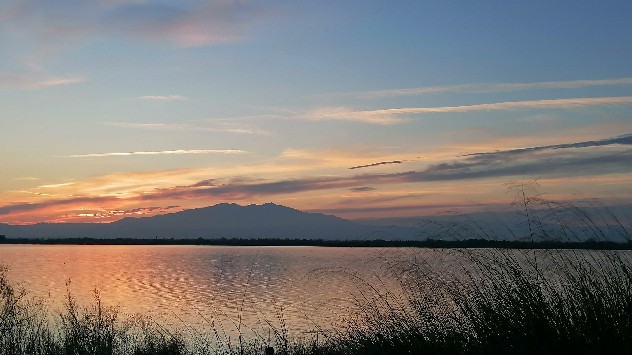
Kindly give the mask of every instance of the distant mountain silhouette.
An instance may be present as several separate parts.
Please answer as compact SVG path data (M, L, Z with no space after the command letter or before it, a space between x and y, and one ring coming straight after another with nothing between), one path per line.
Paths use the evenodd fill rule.
M127 218L108 224L86 223L63 223L57 224L43 223L27 226L15 226L0 224L0 233L8 237L55 238L156 238L279 238L335 239L418 239L418 233L411 228L401 227L370 226L356 223L334 216L317 213L308 213L272 203L245 206L224 203L208 207L186 210L180 212L149 217Z

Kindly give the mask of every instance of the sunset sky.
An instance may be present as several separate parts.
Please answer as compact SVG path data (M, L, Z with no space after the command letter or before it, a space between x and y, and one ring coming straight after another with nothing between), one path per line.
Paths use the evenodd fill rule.
M509 180L538 178L544 194L558 200L596 198L607 204L629 203L632 193L632 1L365 1L98 0L0 0L0 223L23 224L39 222L109 222L128 216L144 216L228 202L243 204L272 202L307 211L316 211L348 218L421 216L451 209L496 208L512 200L504 184Z

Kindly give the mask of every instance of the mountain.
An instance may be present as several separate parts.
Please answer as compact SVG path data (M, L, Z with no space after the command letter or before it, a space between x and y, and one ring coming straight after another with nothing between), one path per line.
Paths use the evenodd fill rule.
M356 223L334 216L317 213L308 213L271 203L245 206L224 203L208 207L186 210L180 212L150 217L134 218L125 218L115 222L106 224L88 223L60 223L56 224L44 223L26 226L15 226L0 224L0 233L10 238L24 237L37 238L156 238L275 238L338 239L418 239L416 231L410 228L400 227L371 226Z

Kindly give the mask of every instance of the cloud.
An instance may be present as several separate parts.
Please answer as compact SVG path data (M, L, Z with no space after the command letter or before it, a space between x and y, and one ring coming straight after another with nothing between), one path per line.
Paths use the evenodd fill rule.
M400 117L403 115L409 115L439 113L458 113L488 111L503 111L521 109L573 109L592 106L619 105L632 104L632 96L625 96L623 97L605 97L561 99L503 102L456 106L426 107L400 108L359 111L355 111L344 108L337 108L323 109L312 111L305 115L306 118L312 120L336 120L360 122L385 125L405 122L411 119L407 117Z
M164 189L142 197L147 199L164 198L189 198L209 196L238 199L243 199L261 195L274 195L342 188L361 188L367 185L421 182L450 181L487 178L506 178L519 175L549 175L572 176L600 175L614 173L632 173L632 167L629 163L632 159L632 149L622 150L609 150L589 149L604 146L619 146L630 143L625 136L597 141L593 144L582 142L566 145L560 145L525 151L519 156L509 154L497 155L493 152L469 156L462 159L429 165L421 170L386 174L366 174L350 176L333 176L273 181L249 181L245 179L224 182L213 180L207 183ZM541 151L547 151L548 155L542 156Z
M169 2L159 1L72 1L52 2L48 0L19 1L0 10L1 27L6 28L8 33L27 34L43 43L81 37L100 36L115 36L123 39L170 43L185 47L195 47L237 41L245 37L253 25L272 17L271 5L257 1L235 1L213 0Z
M136 98L139 99L149 101L165 102L176 101L185 101L189 99L184 96L180 95L168 95L164 96L141 96Z
M115 209L111 210L107 209L80 209L55 219L55 223L62 222L73 221L79 218L90 218L87 220L92 221L96 219L105 220L110 220L128 216L151 215L165 213L173 209L179 208L181 206L168 206L164 207L154 206L149 207L142 207L123 210Z
M632 174L632 148L632 134L606 139L517 149L500 152L483 152L429 165L422 169L395 173L371 174L360 174L348 176L325 176L272 180L246 178L232 179L202 179L189 185L157 188L123 196L73 197L36 203L20 203L0 207L0 215L41 210L51 208L71 208L80 204L89 204L95 206L126 204L144 204L148 201L193 201L243 200L263 196L270 196L338 189L350 189L355 192L368 191L368 186L433 182L463 181L465 187L468 180L496 178L506 180L516 176L583 177L613 174Z
M264 196L284 194L291 194L300 192L324 190L340 188L350 188L367 183L375 181L375 176L370 176L345 177L334 176L330 177L317 177L274 181L262 180L236 179L207 184L206 182L197 183L192 185L169 188L157 190L153 193L140 196L143 200L180 199L197 198L213 196L235 200L240 200L250 198L256 196Z
M14 178L11 180L18 181L36 181L41 179L42 178L34 177L30 177L26 176L28 177L20 177Z
M13 88L17 87L25 89L29 89L33 90L50 88L52 87L70 85L84 82L86 79L80 76L62 77L56 77L52 76L42 77L40 75L28 74L7 74L1 75L0 73L0 86L7 86Z
M68 199L60 199L34 203L19 203L0 207L0 215L7 215L13 213L35 211L53 207L59 207L77 205L77 204L86 203L97 205L107 203L115 202L117 199L113 197L73 197Z
M320 178L290 180L267 182L255 182L245 179L234 179L223 183L219 181L217 185L213 185L209 180L190 185L159 189L132 197L120 198L116 196L101 196L95 197L79 196L62 199L57 199L34 203L20 203L0 206L0 215L6 215L23 212L30 212L52 208L76 207L78 205L89 205L94 206L113 205L125 203L171 199L173 200L214 196L229 196L234 199L239 199L243 197L258 195L273 195L283 193L292 193L317 189L327 189L339 187L351 187L358 184L355 182L333 177L324 178Z
M174 155L197 154L243 154L247 153L246 151L234 149L225 149L221 150L211 149L206 149L202 150L177 150L155 151L147 151L125 152L96 153L85 154L71 155L65 157L72 158L85 158L102 157L125 156L150 155Z
M599 140L595 140L563 144L530 147L494 152L472 153L464 155L462 156L491 156L514 155L523 154L540 151L549 150L568 149L577 148L598 147L612 145L632 145L632 134Z
M486 159L480 156L474 157L462 162L444 163L432 166L424 170L402 173L398 176L404 181L413 182L448 181L488 178L503 178L522 175L536 176L540 175L555 176L569 176L596 175L616 173L628 173L632 171L626 164L632 157L632 150L620 152L611 152L599 154L553 155L536 159L524 159L518 160L514 157L500 157L496 159Z
M389 125L407 122L411 120L404 117L397 117L397 115L392 113L387 110L363 111L356 111L343 107L328 107L310 111L303 115L306 119L316 121L348 121L384 125Z
M67 182L65 183L51 184L41 185L37 187L39 188L52 189L61 187L70 186L74 184L74 182Z
M387 161L369 164L365 165L362 165L354 166L347 169L353 170L356 169L372 167L383 165L397 164L401 164L404 162L400 160L395 160L393 161Z
M173 206L159 207L161 206L143 207L135 208L124 210L110 210L106 211L107 217L114 216L144 215L158 213L162 213L173 209L180 208L180 206L172 205Z
M169 131L180 130L185 130L188 126L180 124L158 123L137 123L115 122L108 122L107 125L120 128L142 129L147 130L165 130Z
M396 164L400 164L404 162L403 160L394 160L392 161L382 161L378 163L369 164L365 165L359 165L350 167L349 170L360 169L365 168L369 168L374 166L385 165Z
M202 131L215 132L222 132L238 134L262 135L266 135L271 134L268 132L263 130L259 130L244 128L228 128L224 129L216 128L204 128L206 129L201 129Z
M528 160L515 162L509 160L492 162L476 159L463 162L444 163L431 166L423 170L388 174L367 174L348 177L322 177L276 181L250 182L230 182L202 188L189 186L166 189L142 196L142 200L179 199L184 199L210 197L237 200L252 198L256 196L267 196L342 188L350 189L364 186L366 184L391 184L421 182L452 181L487 178L506 178L519 175L555 175L572 176L608 174L615 172L624 172L628 173L632 170L627 164L632 158L632 151L586 156L563 157L552 157L543 161Z
M256 8L240 2L226 1L204 1L192 6L186 6L182 4L168 3L159 4L155 3L147 3L131 4L117 7L103 17L105 27L125 35L143 39L157 41L166 40L182 46L191 47L230 42L239 40L243 37L243 33L249 22L247 19L249 15L256 18Z
M368 195L356 195L349 199L343 200L339 200L333 204L340 207L345 206L352 206L357 207L361 200L361 204L373 205L409 199L418 200L425 198L433 194L427 193L399 193L395 194L375 195L372 194Z
M465 92L478 93L483 93L502 92L532 90L549 89L576 89L588 87L603 86L615 86L632 85L632 77L590 80L557 81L526 83L488 83L466 84L439 86L435 86L401 89L381 90L341 94L338 96L352 97L360 99L372 99L405 96L412 96L443 93Z
M73 221L79 218L89 217L89 221L96 219L103 219L116 220L126 216L151 215L164 213L174 209L178 209L181 207L176 205L171 205L163 207L158 206L144 207L140 207L128 209L111 209L99 207L105 205L119 204L123 201L115 197L74 197L69 199L57 200L52 200L44 202L15 204L13 205L0 207L0 215L7 215L17 213L30 212L52 208L53 209L66 208L66 214L55 218L54 222L64 222Z
M79 83L85 81L85 77L70 77L66 78L54 77L50 77L40 81L33 82L30 87L38 89L51 87L56 86L67 85Z
M348 189L353 192L367 192L376 190L376 188L367 186L363 186L359 187L356 187Z
M136 123L114 122L112 123L105 123L108 125L121 128L164 131L179 131L202 132L206 132L227 133L247 135L268 135L269 132L257 129L244 127L237 127L221 124L217 127L210 127L198 124L197 125L189 124L154 123Z

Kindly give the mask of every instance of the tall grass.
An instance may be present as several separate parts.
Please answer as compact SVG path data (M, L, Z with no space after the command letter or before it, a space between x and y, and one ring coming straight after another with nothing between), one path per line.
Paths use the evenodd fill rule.
M48 327L45 309L41 301L29 298L25 289L14 287L7 279L7 268L0 265L0 354L51 354L59 350Z
M0 355L98 355L121 354L139 355L150 354L181 354L184 347L180 338L148 326L147 320L142 318L119 319L117 308L103 306L98 291L94 290L94 303L89 307L80 307L72 296L68 293L64 310L58 314L51 314L43 300L29 296L24 288L13 285L7 278L7 268L0 265Z
M329 354L429 353L452 354L496 354L573 353L577 354L632 353L632 263L628 256L614 252L576 251L552 252L540 251L536 263L531 252L515 250L462 250L451 256L452 260L462 259L461 269L449 271L438 268L434 256L431 264L421 259L391 266L399 277L405 290L403 294L386 290L380 290L358 299L359 312L349 328L331 342Z
M632 353L632 256L629 252L607 251L547 250L505 250L499 249L453 250L436 253L415 252L414 257L389 264L390 271L400 282L403 292L369 286L370 292L363 292L357 299L358 312L346 331L331 340L327 348L329 354L431 353L446 354L535 354L570 353L577 354ZM532 241L557 240L568 241L600 240L615 241L631 241L630 221L620 219L611 210L592 201L586 201L587 208L547 200L539 193L537 181L509 182L507 191L515 196L512 206L516 207L520 216L518 227L504 226L513 239ZM465 217L457 220L427 221L421 225L429 238L467 239L472 238L496 239L495 233L478 221Z

